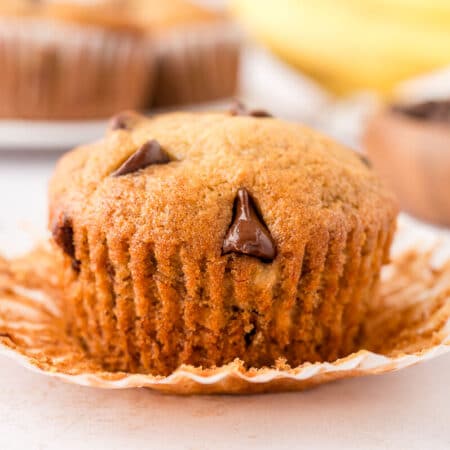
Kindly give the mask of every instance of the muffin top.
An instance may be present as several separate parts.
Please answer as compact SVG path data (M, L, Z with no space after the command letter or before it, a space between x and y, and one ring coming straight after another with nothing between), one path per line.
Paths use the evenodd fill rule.
M80 0L3 0L0 3L0 16L49 20L80 24L100 27L108 29L112 29L137 32L141 30L131 11L127 6L126 0L99 0L91 2Z
M65 155L59 162L50 186L50 227L65 220L73 227L97 227L121 240L136 236L148 243L171 246L182 245L196 254L219 258L223 253L236 252L266 260L294 254L307 242L326 233L347 233L358 223L366 228L385 226L389 229L396 214L396 204L391 194L358 154L303 126L267 117L254 117L262 114L244 115L241 110L241 115L226 113L176 113L146 118L133 113L123 113L115 119L105 138L93 144L81 147ZM246 233L257 240L256 250L246 247Z
M221 15L208 9L183 0L98 0L94 1L72 0L1 0L0 5L0 15L45 19L99 26L106 28L140 31L160 31L174 27L209 22L221 19Z
M221 19L223 15L185 0L169 0L165 1L155 0L130 0L128 6L133 15L142 26L153 31L160 31L176 27L207 23L213 22Z

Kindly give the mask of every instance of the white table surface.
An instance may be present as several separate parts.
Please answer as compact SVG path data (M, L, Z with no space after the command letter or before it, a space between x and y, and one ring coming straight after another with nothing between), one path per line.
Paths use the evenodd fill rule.
M105 391L71 385L29 371L4 358L0 358L0 450L118 449L173 449L202 450L331 448L344 449L450 449L450 354L430 362L392 374L343 381L302 393L232 397L173 397L145 390ZM28 229L43 229L45 222L45 206L46 185L56 154L0 153L0 249L17 226Z

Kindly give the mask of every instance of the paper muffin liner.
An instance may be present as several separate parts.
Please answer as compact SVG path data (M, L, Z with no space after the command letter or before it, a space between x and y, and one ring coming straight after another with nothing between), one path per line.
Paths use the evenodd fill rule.
M142 109L148 104L151 93L154 70L154 55L143 37L131 32L107 30L97 27L34 19L9 18L0 20L0 59L2 66L0 73L0 118L53 119L81 119L107 117L121 110L128 109Z
M301 390L339 379L395 371L432 358L450 351L450 239L402 220L395 242L393 261L384 271L377 306L366 316L364 337L360 350L338 360L321 363L305 363L297 367L290 367L281 358L274 366L260 369L248 367L241 361L237 360L222 367L206 369L200 367L182 366L167 377L121 372L108 372L87 356L83 348L67 333L61 313L60 273L55 268L61 264L45 245L18 259L0 259L0 332L1 352L23 365L36 371L74 383L87 386L116 389L136 387L146 387L161 391L179 394L240 393L253 393L273 391Z
M159 107L165 107L182 104L197 103L231 97L236 95L238 80L239 59L241 36L235 25L225 21L206 24L198 24L182 27L152 35L151 39L156 48L157 60L157 70L155 84L155 91L152 106Z
M201 366L222 365L238 357L247 365L258 367L272 363L281 354L289 364L335 359L357 348L363 320L369 308L373 306L380 270L391 242L394 225L386 220L379 224L367 226L358 220L345 226L341 223L316 229L315 240L309 240L294 258L279 258L267 268L254 258L224 256L220 263L206 255L192 255L186 247L161 243L147 243L144 236L137 234L123 237L90 222L89 227L73 225L77 264L74 272L71 258L66 256L67 278L65 284L65 315L70 333L78 338L91 356L102 362L106 369L148 373L169 374L181 363Z

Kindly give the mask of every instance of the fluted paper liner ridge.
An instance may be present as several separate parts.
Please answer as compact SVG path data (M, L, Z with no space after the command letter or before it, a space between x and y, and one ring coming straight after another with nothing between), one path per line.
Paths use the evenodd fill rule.
M359 351L335 361L319 363L305 363L297 367L291 367L280 358L272 368L248 368L239 359L218 368L182 366L166 377L135 373L107 372L95 361L91 360L77 342L66 333L61 314L62 295L59 288L58 263L46 244L20 258L12 259L0 258L0 353L4 354L30 369L74 383L94 387L116 389L142 387L179 394L242 393L301 390L335 380L364 375L379 374L404 368L435 357L450 350L450 239L402 219L395 241L392 262L383 270L379 306L367 317Z

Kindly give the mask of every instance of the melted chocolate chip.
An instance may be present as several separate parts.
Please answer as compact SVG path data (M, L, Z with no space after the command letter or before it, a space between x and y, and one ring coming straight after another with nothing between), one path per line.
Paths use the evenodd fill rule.
M113 131L121 129L124 130L129 130L130 128L130 115L125 112L124 112L115 116L110 120L109 129Z
M234 252L257 257L263 260L272 261L276 255L276 249L275 244L266 226L258 215L253 201L246 189L240 188L235 199L233 221L225 237L222 250L224 254Z
M445 100L435 101L429 101L407 105L395 105L391 108L393 112L400 113L415 119L429 121L450 123L450 98Z
M107 261L106 266L106 271L110 282L113 284L115 279L115 269L113 265L112 265L110 261Z
M79 271L80 267L80 261L76 260L75 253L74 238L73 227L71 219L65 215L62 215L52 228L52 235L55 242L72 260L72 266L74 270Z
M256 118L272 118L273 116L271 114L264 110L260 109L255 109L250 111L249 115Z
M112 175L115 177L121 176L138 171L138 170L143 169L150 165L157 164L164 164L170 162L169 155L164 151L156 140L151 140L144 144L117 169Z
M81 265L80 261L74 258L72 260L72 264L71 264L74 271L78 272L80 271L80 267Z
M365 155L358 153L358 156L363 163L364 164L369 168L372 168L372 164L366 155Z
M249 110L243 103L239 101L235 101L230 111L230 114L234 116L248 116L258 118L269 118L273 117L271 114L261 109L259 109Z

